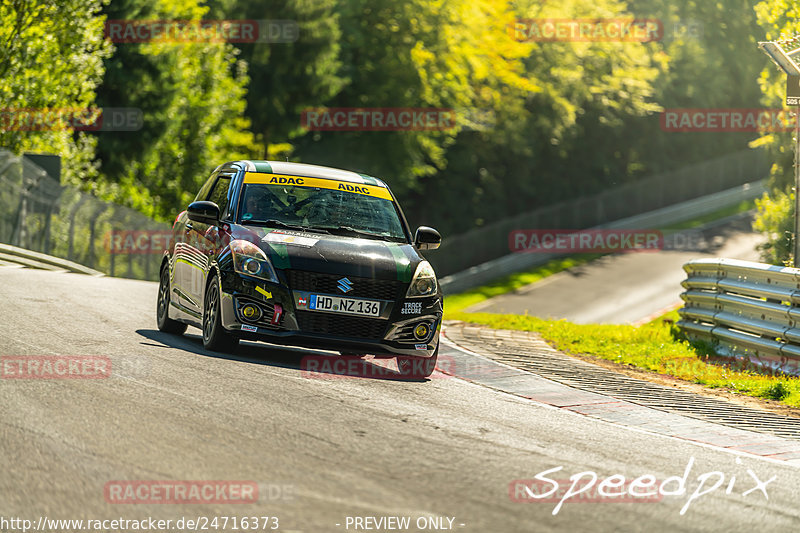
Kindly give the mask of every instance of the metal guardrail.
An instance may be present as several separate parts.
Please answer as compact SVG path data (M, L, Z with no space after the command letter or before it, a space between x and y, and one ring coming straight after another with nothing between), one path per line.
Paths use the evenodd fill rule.
M736 187L623 219L596 226L591 229L659 229L725 208L737 205L742 202L761 197L766 191L766 179L756 182L743 184ZM546 253L509 253L507 255L441 278L440 283L446 295L456 294L490 282L498 278L537 267L570 254Z
M692 340L700 340L709 343L718 354L743 360L768 369L794 375L800 374L800 269L729 259L703 259L692 261L683 265L688 277L681 285L687 290L681 294L685 306L678 311L682 319L676 324Z
M615 187L610 187L593 195L575 198L541 207L456 235L447 235L439 249L425 253L438 275L444 277L467 271L473 267L486 264L509 255L508 236L511 231L522 229L584 229L596 227L712 194L768 177L771 162L764 149L748 149L700 162L672 171L643 178ZM494 278L504 275L499 272Z

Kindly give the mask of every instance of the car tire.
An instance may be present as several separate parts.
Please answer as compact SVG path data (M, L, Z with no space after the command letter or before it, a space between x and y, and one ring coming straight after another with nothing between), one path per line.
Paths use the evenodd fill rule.
M438 345L433 354L430 358L399 356L396 357L398 371L404 378L418 379L429 378L435 369L438 358Z
M187 325L169 318L170 291L169 268L166 264L161 270L160 279L156 312L157 326L160 331L167 333L182 335L187 330Z
M202 327L203 337L203 347L209 350L219 352L232 352L239 343L239 339L233 336L224 329L221 323L221 310L220 293L216 277L213 275L208 284L204 300Z

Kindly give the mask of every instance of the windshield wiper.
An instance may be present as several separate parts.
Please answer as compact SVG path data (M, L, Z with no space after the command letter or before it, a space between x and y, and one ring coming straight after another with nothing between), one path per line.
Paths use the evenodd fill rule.
M398 238L389 234L372 232L348 226L325 226L323 229L327 230L334 234L338 231L352 235L361 236L378 239L387 239L397 240Z
M243 225L252 225L283 228L295 230L330 234L330 231L324 228L289 224L279 220L275 219L257 220L259 219L250 219L242 222Z

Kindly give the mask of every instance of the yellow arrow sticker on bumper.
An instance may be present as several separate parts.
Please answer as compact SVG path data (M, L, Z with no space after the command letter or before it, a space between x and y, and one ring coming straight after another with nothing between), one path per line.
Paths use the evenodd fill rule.
M255 286L255 290L263 295L268 299L272 299L272 293L266 290L259 286Z

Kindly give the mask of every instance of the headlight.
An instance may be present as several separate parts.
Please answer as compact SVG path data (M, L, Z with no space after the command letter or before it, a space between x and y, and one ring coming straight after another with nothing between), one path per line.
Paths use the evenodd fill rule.
M264 252L259 247L252 243L244 240L235 240L230 243L230 248L232 253L234 268L238 273L260 278L271 282L278 283L277 276L271 263Z
M423 261L418 266L406 295L407 298L412 297L425 297L434 295L437 290L437 282L434 270L427 261Z

